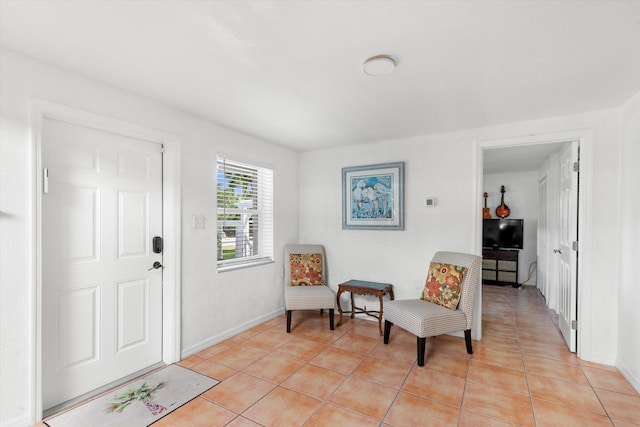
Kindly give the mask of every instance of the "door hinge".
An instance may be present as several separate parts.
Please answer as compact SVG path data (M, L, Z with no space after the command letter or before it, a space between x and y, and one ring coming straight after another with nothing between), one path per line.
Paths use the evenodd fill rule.
M49 183L48 168L44 168L43 171L43 183L42 181L43 187L43 193L46 194L48 193L49 189Z
M573 163L573 171L575 172L579 172L580 168L580 163L581 162L577 161Z
M574 251L578 251L579 249L579 245L578 241L573 241L572 244L572 248Z
M572 320L571 323L571 329L573 330L577 330L577 320Z

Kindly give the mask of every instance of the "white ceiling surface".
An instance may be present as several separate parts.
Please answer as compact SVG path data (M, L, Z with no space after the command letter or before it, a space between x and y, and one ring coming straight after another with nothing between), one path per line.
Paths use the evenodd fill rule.
M77 72L233 128L301 150L377 141L618 107L640 89L640 2L632 1L156 1L0 0L0 46ZM360 70L364 59L377 54L391 54L398 64L391 76L369 77Z
M556 143L536 144L522 146L502 148L483 149L483 174L518 172L529 172L538 171L540 167L548 157L561 150L567 142Z

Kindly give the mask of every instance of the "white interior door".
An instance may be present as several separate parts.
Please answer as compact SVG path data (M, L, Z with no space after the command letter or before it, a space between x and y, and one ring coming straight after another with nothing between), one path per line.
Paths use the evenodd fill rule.
M561 153L560 162L560 241L559 248L554 251L560 258L559 283L559 319L560 329L571 352L576 352L576 341L577 333L576 329L577 311L577 252L574 248L574 242L578 240L577 227L578 217L577 213L578 199L578 172L573 169L578 160L578 142L574 141L566 146Z
M547 178L546 176L538 182L539 189L538 194L538 217L537 240L537 268L538 272L537 276L537 287L545 298L548 298L548 255L547 238L548 228L547 217L548 213L547 204Z
M162 263L162 254L152 252L153 236L162 236L162 152L159 144L64 122L45 118L42 127L42 165L48 172L48 182L44 184L42 199L42 376L43 408L50 408L162 361L162 268L149 270L155 261Z

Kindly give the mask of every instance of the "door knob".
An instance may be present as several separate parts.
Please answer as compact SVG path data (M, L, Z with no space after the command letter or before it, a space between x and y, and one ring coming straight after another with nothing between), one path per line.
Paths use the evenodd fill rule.
M157 261L153 263L153 266L147 271L155 270L153 269L158 269L163 267L161 263Z
M561 249L553 249L554 254L555 253L562 254Z

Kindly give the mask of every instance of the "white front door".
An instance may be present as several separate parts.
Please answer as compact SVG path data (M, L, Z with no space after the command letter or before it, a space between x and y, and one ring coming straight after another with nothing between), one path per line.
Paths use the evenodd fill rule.
M42 126L42 164L48 179L43 185L42 204L42 376L43 408L47 409L162 361L162 268L149 270L155 262L162 263L162 254L153 252L152 242L153 236L162 236L162 152L159 144L52 119L44 118Z
M560 258L559 281L559 321L560 329L571 352L576 352L576 341L577 333L576 329L577 313L577 245L574 249L574 244L578 240L577 227L578 217L577 213L578 199L578 171L574 169L574 164L577 164L579 143L575 141L570 143L563 149L560 159L560 241L559 248L554 251Z

